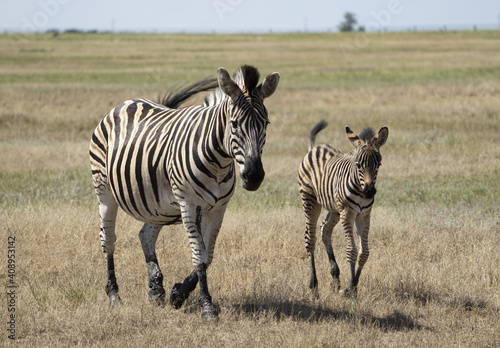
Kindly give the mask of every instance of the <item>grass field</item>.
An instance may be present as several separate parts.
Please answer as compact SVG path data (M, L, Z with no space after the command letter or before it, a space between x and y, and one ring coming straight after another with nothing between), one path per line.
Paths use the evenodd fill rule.
M133 35L120 34L0 35L0 219L1 247L0 277L8 292L8 237L15 237L15 324L17 343L8 340L9 296L0 307L0 346L53 347L81 346L342 347L368 346L373 347L500 347L500 136L500 31L484 32L455 32L245 35ZM142 224L120 212L115 259L123 305L110 310L104 288L106 280L105 261L100 249L97 204L93 193L88 156L89 137L100 119L116 104L133 97L156 98L174 87L214 75L220 65L233 72L242 64L256 65L264 76L276 70L282 75L278 92L265 102L271 119L263 161L267 177L258 192L245 192L239 186L228 208L208 277L211 293L221 313L218 324L202 324L195 294L181 310L153 307L147 300L147 271L137 234ZM384 161L379 173L370 234L370 256L361 277L357 303L332 293L327 256L320 242L316 248L320 299L313 301L307 288L309 267L303 239L304 221L296 178L297 167L307 150L307 137L312 126L321 119L329 120L329 127L318 135L317 142L328 142L346 152L352 150L343 130L346 124L358 133L366 126L390 128L388 142L381 150ZM191 273L190 248L182 226L163 229L156 248L167 289ZM334 247L341 270L342 286L348 282L344 237L339 225L334 231Z

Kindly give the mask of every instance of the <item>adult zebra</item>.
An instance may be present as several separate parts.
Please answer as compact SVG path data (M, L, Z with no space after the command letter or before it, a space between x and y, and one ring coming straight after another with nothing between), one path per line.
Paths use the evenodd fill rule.
M380 147L385 144L388 137L388 127L383 127L376 135L371 128L367 128L358 136L346 125L346 133L348 138L354 146L354 152L347 154L343 154L337 149L327 144L314 146L315 138L318 133L327 126L327 122L321 121L311 130L309 140L309 151L301 163L298 172L298 178L303 207L306 219L305 241L310 263L310 279L309 286L317 297L317 280L314 255L316 239L316 226L322 207L326 209L328 213L321 227L322 237L330 263L330 270L333 280L333 288L337 293L340 289L339 277L340 271L336 262L332 246L331 235L334 227L340 220L344 229L347 248L347 260L350 265L351 277L350 284L344 291L345 295L357 296L357 286L361 271L369 255L368 242L368 237L370 222L370 215L376 191L375 186L378 169L381 163ZM361 249L358 257L353 234L353 227L355 223L357 228ZM356 270L356 259L358 264Z
M182 92L166 97L162 105L143 99L129 100L112 109L101 121L92 135L90 146L90 159L95 190L99 203L101 247L107 258L108 281L105 288L112 305L120 300L115 274L113 254L115 250L115 222L118 206L131 216L145 223L139 234L148 269L150 290L148 294L151 301L160 304L165 300L162 275L155 251L155 245L159 232L164 225L183 223L188 235L192 253L193 272L181 283L174 284L169 301L175 309L180 307L199 282L203 320L217 319L218 314L214 307L208 290L206 270L212 261L215 243L227 205L234 191L236 181L234 159L238 164L243 188L250 191L257 190L264 178L261 156L266 137L266 128L269 122L268 113L262 101L274 93L279 82L279 73L272 73L258 86L260 75L256 68L245 65L238 69L233 80L224 68L218 68L218 88L205 99L205 104L181 109L171 109L195 93L215 87L208 81L195 84Z

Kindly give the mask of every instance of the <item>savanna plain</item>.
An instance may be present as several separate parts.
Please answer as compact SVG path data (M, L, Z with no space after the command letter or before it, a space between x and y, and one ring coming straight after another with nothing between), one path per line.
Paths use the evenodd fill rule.
M226 35L68 34L0 35L0 276L3 291L8 292L8 237L15 237L16 341L8 340L9 298L4 294L0 307L0 346L197 347L357 347L500 347L500 205L500 31L480 32L445 32L310 34ZM196 290L181 309L153 306L147 300L147 272L138 235L141 224L120 211L117 228L116 272L123 304L110 309L104 289L107 267L100 247L97 202L93 191L88 156L89 138L100 119L114 106L135 96L156 99L169 91L215 74L220 65L233 72L244 63L257 66L263 77L277 70L282 76L277 92L266 101L270 120L263 157L266 178L258 192L245 192L239 185L226 213L208 276L210 291L221 314L218 323L202 323ZM383 148L370 234L370 256L361 276L357 302L332 292L327 255L319 238L316 251L320 299L314 299L308 289L309 265L304 243L305 224L296 179L298 165L307 151L309 130L323 118L330 125L318 135L317 142L327 142L346 152L353 150L344 130L346 124L358 133L365 127L389 127L389 138ZM183 226L164 227L156 247L167 291L192 271L191 252ZM342 288L349 281L343 232L338 225L334 231L334 248L341 271Z

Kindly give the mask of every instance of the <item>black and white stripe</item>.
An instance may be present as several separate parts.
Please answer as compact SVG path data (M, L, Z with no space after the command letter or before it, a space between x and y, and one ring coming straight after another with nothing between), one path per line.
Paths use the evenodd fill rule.
M311 131L309 139L309 151L301 163L298 174L300 190L306 221L305 241L310 261L310 278L309 287L317 294L317 281L314 255L316 239L316 226L323 207L329 212L321 227L322 237L328 256L335 290L340 291L339 270L333 251L331 237L334 226L340 221L344 229L347 248L347 258L350 265L351 277L350 285L344 293L356 296L360 273L369 255L368 242L368 237L370 222L370 215L376 191L375 186L378 169L381 163L380 147L386 142L388 135L388 129L384 126L376 135L371 128L367 128L358 136L346 125L346 133L354 148L352 153L344 154L337 149L327 144L314 146L314 141L317 134L328 125L325 121L321 121ZM358 255L353 233L355 223L360 241L360 251ZM358 265L356 270L356 260Z
M225 68L218 68L218 80L204 80L165 98L161 104L145 99L128 100L111 110L102 120L91 137L90 156L95 189L98 198L101 222L101 246L108 260L108 282L106 289L112 303L119 299L114 269L113 255L115 247L115 220L118 206L130 215L145 223L139 235L148 266L150 281L150 299L155 302L163 302L165 293L154 247L160 228L165 225L183 223L188 235L191 247L194 272L183 282L175 285L170 298L172 305L178 308L200 281L200 300L203 305L203 317L207 319L216 317L206 283L206 269L212 261L215 242L220 228L226 207L235 189L235 160L238 165L242 186L249 191L258 189L264 177L261 156L266 137L266 130L269 120L263 101L274 93L279 81L279 73L270 74L262 83L258 85L260 75L255 67L241 66L232 80ZM195 93L219 87L206 98L204 104L180 109L175 108Z

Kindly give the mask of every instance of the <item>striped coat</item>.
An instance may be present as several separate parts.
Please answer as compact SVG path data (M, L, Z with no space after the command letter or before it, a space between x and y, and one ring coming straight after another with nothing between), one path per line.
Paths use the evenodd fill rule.
M170 297L171 305L178 309L199 281L200 287L200 302L203 307L202 315L205 320L218 317L207 288L206 271L212 260L215 243L227 205L235 189L236 175L235 161L238 166L243 188L250 191L257 190L264 178L261 155L265 141L268 116L263 101L274 93L279 81L279 73L270 74L260 85L258 70L250 66L242 66L232 79L224 68L219 68L216 85L210 80L202 81L166 98L162 104L143 99L128 100L109 112L96 128L90 143L90 155L95 191L98 198L101 223L101 245L107 259L108 279L106 290L112 304L120 301L114 268L113 254L116 240L115 227L116 213L119 206L132 217L145 223L139 234L149 272L150 300L156 303L163 303L165 294L162 283L163 278L155 251L155 243L162 226L183 223L189 238L194 269L184 282L175 284ZM207 97L204 104L181 109L175 109L182 101L199 92L211 89L217 85L217 90Z
M368 243L368 237L370 222L370 216L376 192L375 186L378 170L381 163L380 147L386 142L388 135L388 129L384 126L376 135L370 127L366 129L358 136L346 126L346 134L354 147L353 152L345 154L328 144L314 145L314 141L317 133L326 127L327 123L323 120L312 129L309 139L309 151L301 163L299 169L298 178L303 207L306 219L305 241L310 263L310 279L309 286L317 295L317 280L314 255L315 249L317 224L322 208L328 211L327 216L321 227L322 239L326 249L330 263L330 268L335 292L340 289L339 270L333 251L331 236L334 226L340 221L343 227L347 246L347 257L350 268L351 279L350 284L344 293L356 296L359 277L369 254ZM353 233L355 224L361 248L358 255Z

